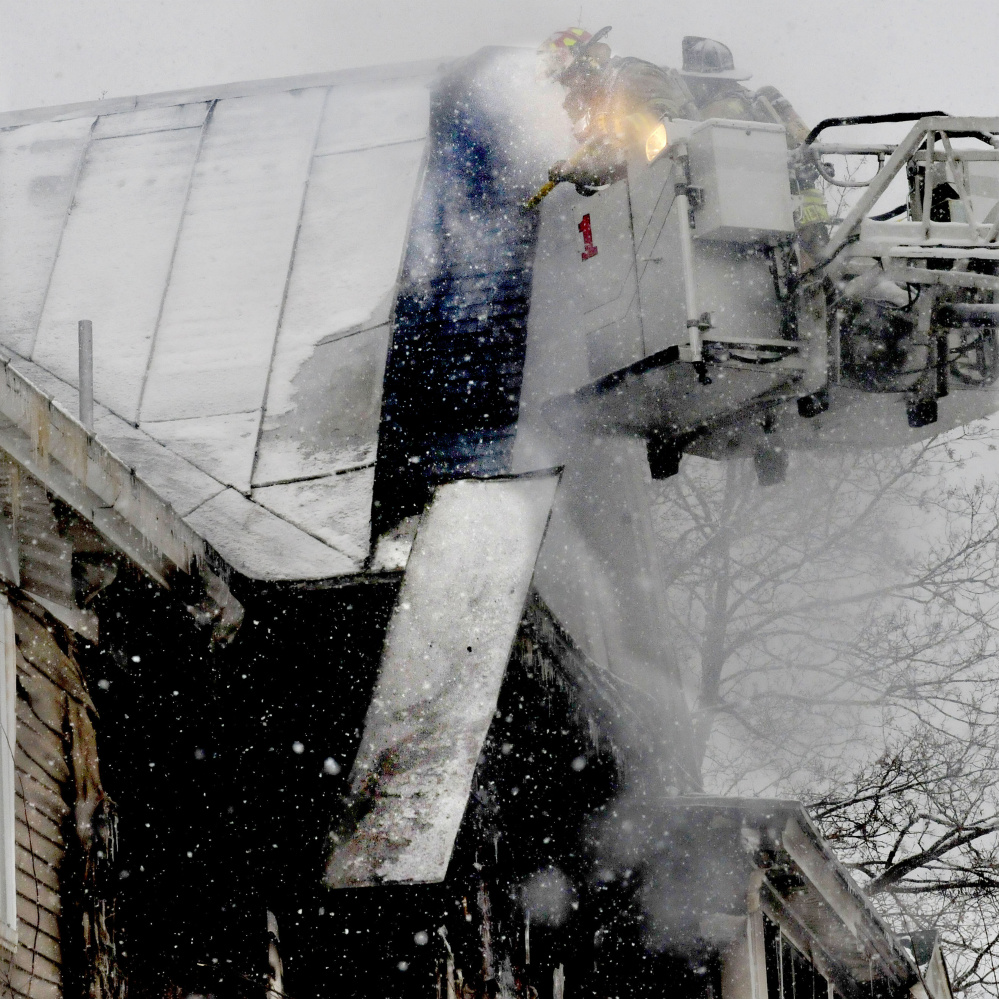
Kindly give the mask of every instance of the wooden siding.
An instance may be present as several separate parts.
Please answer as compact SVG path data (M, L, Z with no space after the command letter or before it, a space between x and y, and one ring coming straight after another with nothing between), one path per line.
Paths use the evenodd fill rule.
M9 993L28 999L61 999L63 992L61 937L61 871L66 851L66 838L72 831L70 822L74 789L70 751L65 732L67 697L89 706L89 700L73 661L61 653L40 621L21 612L16 615L19 646L17 658L17 734L15 756L17 917L19 947L7 966Z

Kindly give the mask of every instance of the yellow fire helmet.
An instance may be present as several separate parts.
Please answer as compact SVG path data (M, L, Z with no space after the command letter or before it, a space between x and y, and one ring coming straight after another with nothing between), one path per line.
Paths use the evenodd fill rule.
M609 25L593 35L581 27L572 27L555 32L544 41L538 50L538 78L544 80L558 80L581 59L585 58L589 47L604 37L610 30Z

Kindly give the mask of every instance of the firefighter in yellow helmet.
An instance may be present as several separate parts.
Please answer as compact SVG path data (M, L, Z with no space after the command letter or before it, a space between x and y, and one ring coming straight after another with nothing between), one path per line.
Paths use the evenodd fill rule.
M612 57L610 47L602 40L611 29L606 27L592 35L581 28L570 28L551 35L539 48L539 75L562 85L566 92L563 105L573 124L574 133L582 148L579 154L551 171L551 181L569 180L585 193L614 180L624 167L625 154L630 146L643 146L662 119L698 117L692 95L676 72L636 58Z
M785 96L774 87L768 86L752 91L741 84L752 75L736 67L730 49L719 41L697 36L687 36L682 39L682 77L694 97L701 117L772 122L786 126L788 148L794 148L804 142L809 130ZM815 185L819 173L813 168L792 175L792 187L799 200L796 219L800 242L812 258L828 238L829 215L822 193Z

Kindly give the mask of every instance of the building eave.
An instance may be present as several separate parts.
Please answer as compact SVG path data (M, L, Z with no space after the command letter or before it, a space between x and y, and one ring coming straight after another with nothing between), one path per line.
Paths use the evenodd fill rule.
M787 799L732 798L707 795L691 795L671 799L671 806L679 808L704 808L734 812L746 819L765 819L767 825L778 838L780 846L807 883L821 898L825 906L856 940L899 981L911 983L919 979L916 966L891 929L821 835L800 802ZM793 898L784 902L793 913Z
M162 585L169 585L169 578L177 571L192 575L209 560L205 541L125 463L116 457L63 408L14 368L9 360L0 357L0 447L42 483L48 490L83 516L113 544Z

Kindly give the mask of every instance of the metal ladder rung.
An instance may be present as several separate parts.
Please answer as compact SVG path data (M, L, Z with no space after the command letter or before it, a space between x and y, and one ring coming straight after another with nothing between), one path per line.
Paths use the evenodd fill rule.
M705 345L715 343L728 346L736 346L777 348L793 352L797 352L801 346L798 342L781 339L762 338L716 335L712 333L704 336Z
M995 257L999 258L999 246L989 246L969 244L967 246L931 247L903 245L891 247L884 251L880 255L895 258L922 258L961 259L970 257L991 258Z

